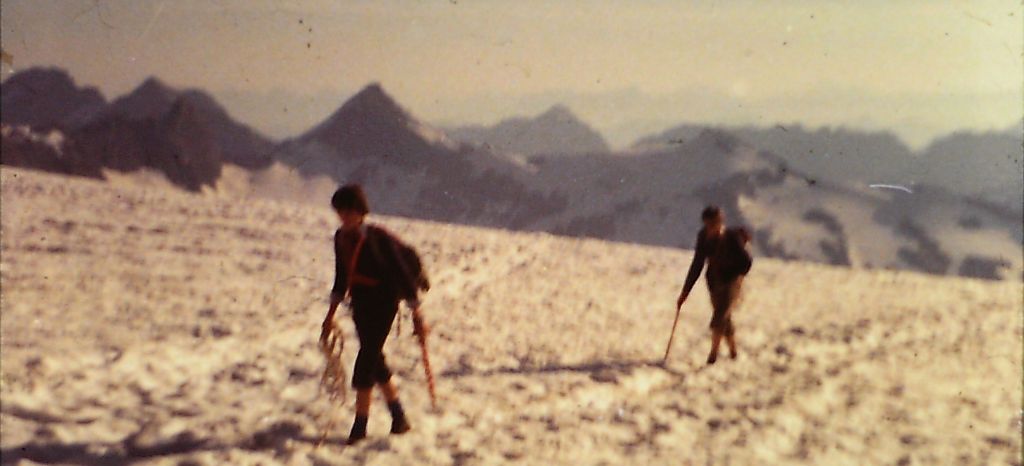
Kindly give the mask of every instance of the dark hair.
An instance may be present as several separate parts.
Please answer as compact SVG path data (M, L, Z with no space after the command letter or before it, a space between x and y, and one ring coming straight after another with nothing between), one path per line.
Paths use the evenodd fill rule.
M336 211L349 210L354 210L364 215L369 214L369 208L365 193L360 185L356 184L350 184L341 187L335 192L331 199L331 205Z
M721 219L723 216L721 209L718 207L713 205L709 205L702 211L701 217L703 221L714 219L716 218Z

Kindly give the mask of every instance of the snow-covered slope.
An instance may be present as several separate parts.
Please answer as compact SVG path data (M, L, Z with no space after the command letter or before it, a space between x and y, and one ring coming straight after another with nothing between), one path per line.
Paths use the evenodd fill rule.
M637 153L629 157L613 156L578 159L549 158L538 161L537 188L568 194L567 209L538 221L536 228L563 234L659 245L692 247L700 225L699 214L705 204L723 206L731 224L744 225L754 233L754 250L761 255L857 267L918 270L941 275L950 274L993 279L1021 277L1024 264L1021 252L1021 226L1019 214L979 200L952 194L936 187L916 186L912 193L842 184L804 174L782 158L753 148L727 132L708 130L666 149Z
M194 196L176 190L140 189L3 167L0 171L3 207L0 219L0 345L0 453L8 464L604 464L1017 464L1021 447L1022 283L939 277L906 272L868 271L757 258L735 316L741 355L706 368L708 301L702 289L685 305L668 365L660 365L689 251L372 216L421 250L434 285L423 304L433 327L430 346L441 409L432 412L409 320L385 347L414 429L402 437L389 436L386 408L375 399L366 443L348 449L341 446L352 412L352 397L341 407L332 407L316 392L323 362L315 345L334 269L330 241L337 221L328 208L270 201ZM345 365L350 369L357 347L349 317L338 316L347 336ZM315 445L331 414L340 418L322 447Z

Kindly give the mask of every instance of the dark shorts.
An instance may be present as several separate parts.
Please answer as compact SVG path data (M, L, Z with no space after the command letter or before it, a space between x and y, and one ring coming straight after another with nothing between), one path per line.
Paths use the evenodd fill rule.
M352 386L357 389L371 388L376 384L382 384L390 381L392 374L386 363L383 348L389 333L398 309L398 299L394 295L368 292L360 293L354 292L352 298L353 318L360 344L353 371Z
M733 336L735 331L732 320L732 310L737 303L740 297L742 278L732 280L719 283L709 283L709 289L713 312L709 327L713 330L719 332L725 336Z

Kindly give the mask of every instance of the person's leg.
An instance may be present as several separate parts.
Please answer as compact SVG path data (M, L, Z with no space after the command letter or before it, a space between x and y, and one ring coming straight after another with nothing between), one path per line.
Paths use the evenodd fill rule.
M396 385L393 380L378 385L387 402L397 401L399 398L398 390Z
M738 355L735 339L735 328L732 319L732 313L739 301L742 282L742 278L738 278L732 282L728 288L727 298L723 304L725 308L724 317L724 333L730 352L730 359L736 359Z
M716 361L720 343L722 338L722 334L716 329L712 329L712 340L711 349L707 360L707 364L714 364Z
M379 386L384 396L393 419L391 433L396 434L401 434L409 431L412 428L408 421L399 398L397 387L391 379L386 382L380 383Z
M356 414L354 422L347 441L347 445L352 445L366 437L366 430L372 397L372 387L370 388L357 388L356 393Z
M356 414L347 444L351 445L366 437L366 430L372 397L373 386L375 385L383 340L378 329L374 326L372 321L366 318L366 310L363 306L355 307L353 316L357 333L360 343L360 347L356 357L352 378L352 384L356 391Z
M385 398L392 417L391 433L398 434L408 432L411 428L405 414L399 398L397 387L392 380L392 374L383 353L383 347L398 310L398 301L393 299L383 299L379 305L377 315L381 317L380 325L379 340L375 340L377 355L372 372L373 380L380 388Z
M737 351L735 339L735 329L731 317L731 303L724 303L725 309L721 324L720 330L726 341L729 348L731 359L737 359Z
M719 348L724 332L725 326L725 317L724 313L725 309L723 299L723 294L719 286L709 286L710 299L713 309L712 319L709 326L712 332L712 339L711 350L707 360L707 364L713 364L716 362Z
M353 379L352 384L356 391L355 418L346 444L352 445L366 437L366 430L372 397L373 380L371 370L372 351L361 345L353 371Z
M392 422L391 433L396 434L401 434L409 431L411 427L404 412L404 410L400 401L397 387L393 380L391 372L387 365L385 356L380 354L374 374L375 380L385 398L387 405L392 417Z

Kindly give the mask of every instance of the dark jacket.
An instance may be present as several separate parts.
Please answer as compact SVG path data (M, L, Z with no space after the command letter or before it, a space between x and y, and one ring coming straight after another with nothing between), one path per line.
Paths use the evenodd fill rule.
M752 258L746 246L750 236L745 229L741 228L726 229L717 239L708 238L706 231L703 227L698 234L693 260L689 269L683 290L683 294L689 294L706 262L708 267L705 277L709 286L729 283L748 273L752 265Z

